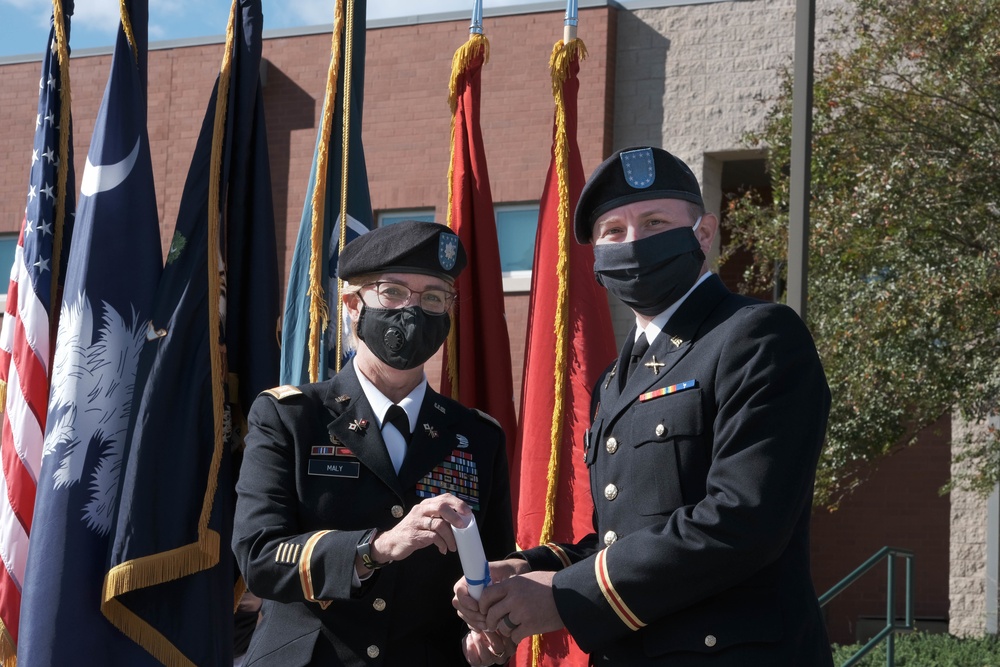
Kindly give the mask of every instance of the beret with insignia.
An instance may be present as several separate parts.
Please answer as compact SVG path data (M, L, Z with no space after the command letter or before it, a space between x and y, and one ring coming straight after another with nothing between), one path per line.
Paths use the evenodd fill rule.
M578 242L588 244L591 240L593 226L599 216L608 211L633 202L656 199L680 199L703 207L703 200L698 182L690 168L682 161L665 150L654 147L638 147L619 150L597 167L584 186L577 204L574 219L575 236Z
M338 277L345 280L357 276L390 272L415 273L430 275L453 281L467 264L466 254L459 237L447 226L433 222L405 220L397 223L377 228L354 239L343 248L338 261Z

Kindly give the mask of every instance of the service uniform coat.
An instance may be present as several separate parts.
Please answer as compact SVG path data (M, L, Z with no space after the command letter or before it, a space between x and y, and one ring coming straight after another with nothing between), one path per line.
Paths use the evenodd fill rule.
M815 471L824 436L831 395L813 342L801 319L786 306L760 302L730 293L717 276L710 276L686 299L655 340L622 391L618 376L625 373L635 331L630 332L617 364L595 388L596 413L584 449L594 501L596 533L576 545L540 547L524 553L534 569L557 570L553 583L556 606L570 633L597 665L695 667L826 667L833 662L810 574L808 532Z
M451 607L452 587L463 574L457 553L441 555L434 545L415 552L404 560L384 566L357 588L352 588L357 543L368 528L390 529L421 499L452 489L472 506L488 559L499 559L514 548L504 434L494 420L427 389L418 421L398 476L394 470L377 422L351 365L329 381L295 388L285 387L261 394L251 408L246 452L239 479L233 548L249 589L263 599L263 618L252 639L244 665L294 667L305 665L465 666L460 642L467 629Z

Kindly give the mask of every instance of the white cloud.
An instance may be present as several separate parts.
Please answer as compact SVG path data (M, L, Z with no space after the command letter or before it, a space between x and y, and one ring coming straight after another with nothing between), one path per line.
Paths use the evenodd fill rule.
M46 34L50 24L50 19L52 11L52 5L51 0L0 0L0 5L8 6L12 7L30 18L33 27L45 29Z
M74 26L80 26L93 31L109 35L116 34L120 19L120 3L116 0L88 0L84 2L76 2L72 20ZM72 45L72 36L70 42Z
M269 7L265 6L265 25L272 27L333 24L333 3L329 0L300 0L290 3L279 0ZM472 0L369 0L367 4L367 19L379 19L462 11L468 11L471 18L473 4ZM526 4L531 0L484 0L484 10L522 4Z

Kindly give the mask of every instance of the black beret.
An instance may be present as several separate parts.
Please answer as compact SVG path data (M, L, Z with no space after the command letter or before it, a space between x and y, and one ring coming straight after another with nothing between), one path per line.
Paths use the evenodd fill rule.
M459 237L446 225L427 221L404 220L365 233L345 245L339 257L337 272L339 278L345 280L356 276L389 272L420 273L454 280L466 265L467 257Z
M610 210L633 202L655 199L680 199L704 206L698 182L690 168L678 158L663 149L652 147L634 147L617 151L597 167L582 189L574 216L575 236L579 243L590 243L593 225L599 216Z

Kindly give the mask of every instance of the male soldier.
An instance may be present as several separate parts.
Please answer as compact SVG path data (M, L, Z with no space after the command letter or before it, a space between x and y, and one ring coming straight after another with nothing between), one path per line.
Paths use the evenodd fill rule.
M492 580L478 605L468 597L464 580L456 584L456 607L472 627L497 631L515 640L565 627L595 665L645 666L822 667L833 663L810 573L808 529L815 473L831 397L814 344L803 322L790 308L731 294L704 261L720 225L716 216L705 211L698 183L688 166L664 150L646 147L619 151L599 166L583 189L574 218L577 241L594 244L596 280L633 310L636 319L617 360L594 389L593 423L583 444L595 508L595 532L577 544L546 544L492 565Z

